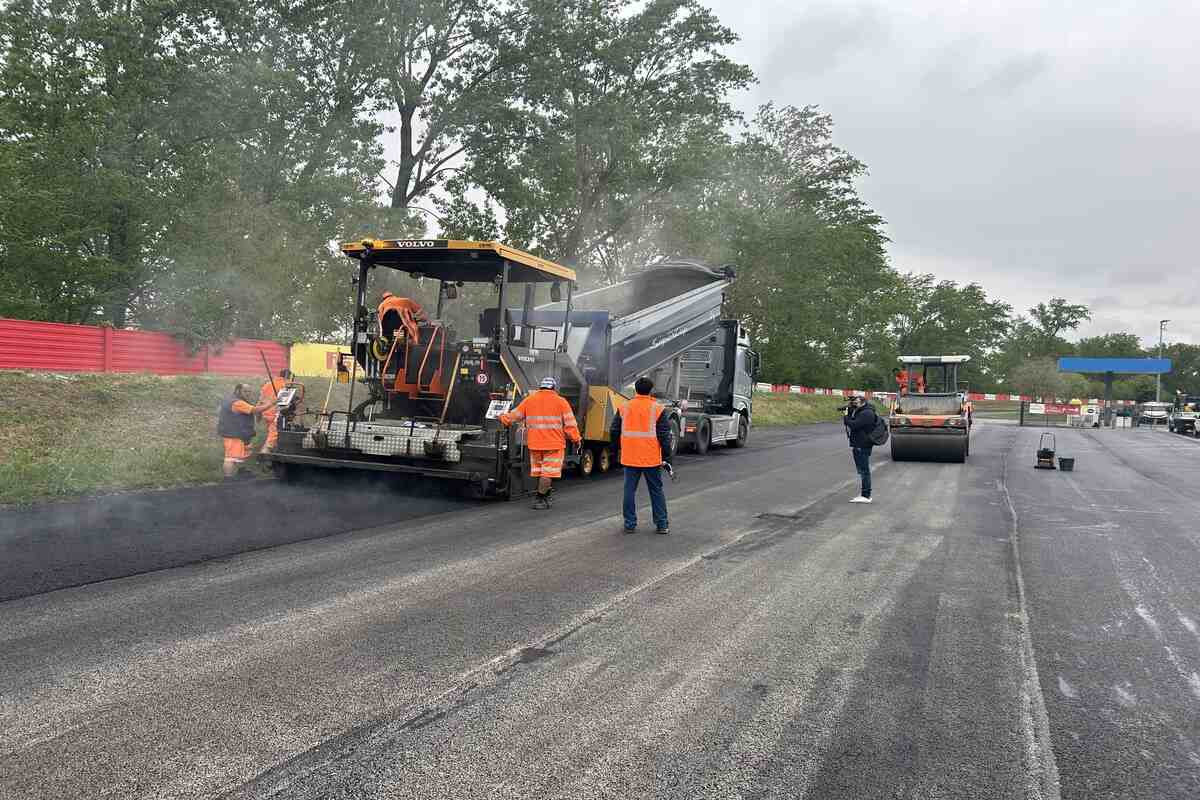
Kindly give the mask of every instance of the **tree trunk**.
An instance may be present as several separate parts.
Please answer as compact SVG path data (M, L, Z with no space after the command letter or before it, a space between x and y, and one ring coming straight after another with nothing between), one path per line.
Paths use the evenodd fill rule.
M400 138L401 151L396 180L392 191L391 208L406 208L411 200L409 193L416 164L414 159L413 140L414 135L413 126L413 117L415 113L415 107L404 105L400 107L401 122L399 134Z

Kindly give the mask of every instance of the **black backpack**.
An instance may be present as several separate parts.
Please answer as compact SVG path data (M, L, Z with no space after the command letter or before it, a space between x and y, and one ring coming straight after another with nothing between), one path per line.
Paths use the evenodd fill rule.
M868 434L868 438L873 445L880 446L888 442L889 436L889 426L886 418L876 413L876 422L874 426Z

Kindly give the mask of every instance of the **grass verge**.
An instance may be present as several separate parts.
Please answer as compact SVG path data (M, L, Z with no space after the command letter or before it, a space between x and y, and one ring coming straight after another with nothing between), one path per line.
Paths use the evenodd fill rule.
M843 398L821 395L808 395L761 393L754 396L754 426L780 426L809 424L821 422L840 422L843 414L837 409L847 401Z
M22 504L133 489L162 488L220 480L222 449L216 430L216 407L239 379L231 376L159 376L136 374L61 374L0 371L0 505ZM776 426L838 421L844 399L824 396L760 394L755 397L755 425ZM308 405L316 409L323 402L328 378L301 378L308 388ZM345 405L347 386L336 385L332 403ZM265 379L258 375L241 379L257 387ZM266 435L260 422L255 450Z
M134 374L71 374L0 372L0 499L0 504L19 504L136 488L162 488L221 479L222 446L216 431L216 408L239 378L227 376L157 376ZM327 379L306 379L311 403L321 404ZM242 379L257 387L266 379L258 375ZM255 448L266 434L261 422Z

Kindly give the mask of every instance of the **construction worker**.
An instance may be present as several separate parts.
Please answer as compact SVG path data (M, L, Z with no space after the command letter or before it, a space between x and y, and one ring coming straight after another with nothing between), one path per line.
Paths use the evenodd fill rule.
M567 400L557 393L557 380L549 376L541 380L539 390L526 398L511 412L500 415L500 421L506 426L524 419L528 431L527 444L530 457L530 476L539 480L532 508L542 510L549 509L552 503L552 480L561 477L567 437L577 446L582 440L574 414Z
M270 400L253 406L250 386L239 382L234 387L232 393L223 399L218 409L218 433L223 439L224 450L223 473L227 480L237 477L239 466L249 455L249 446L255 434L254 414L264 412L275 400Z
M279 376L263 384L260 389L259 403L270 402L269 407L262 412L262 417L267 426L267 435L259 453L264 455L274 450L278 440L278 415L279 409L276 402L279 393L293 381L293 373L286 368L279 371ZM297 391L291 408L297 407L303 398L304 388L302 384L293 384Z
M403 327L410 340L415 343L419 338L419 330L418 323L426 318L422 306L412 299L396 296L386 290L382 295L377 311L381 337L391 338L398 328Z
M909 374L907 370L894 369L895 379L899 388L898 390L899 394L904 395L908 394L909 390Z
M669 534L668 512L661 471L662 465L671 463L671 426L663 407L650 396L655 384L649 377L640 377L635 384L636 396L615 415L610 431L611 440L618 443L620 462L623 466L625 474L623 508L624 533L633 534L637 529L636 492L640 481L644 476L651 501L652 515L657 534Z

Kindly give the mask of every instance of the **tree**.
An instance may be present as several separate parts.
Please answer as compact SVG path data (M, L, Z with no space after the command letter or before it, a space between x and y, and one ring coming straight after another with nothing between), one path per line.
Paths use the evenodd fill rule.
M1010 377L1010 384L1013 389L1021 394L1044 399L1049 402L1066 394L1068 387L1063 375L1058 372L1056 362L1051 359L1038 359L1025 362L1014 369Z
M1176 391L1183 391L1183 393L1200 395L1200 345L1196 345L1181 343L1171 343L1164 350L1163 356L1172 360L1172 372L1163 376L1163 391L1173 396Z
M909 275L904 278L903 301L894 323L897 348L902 354L921 355L942 355L961 354L971 356L971 360L963 367L960 378L979 388L989 387L994 381L988 370L990 358L1010 329L1011 306L1000 301L990 300L981 286L975 283L960 286L952 281L936 282L932 275Z
M1081 357L1119 357L1136 358L1145 356L1140 340L1136 335L1124 332L1117 332L1082 338L1074 346L1074 354Z
M1081 323L1092 318L1087 305L1077 304L1069 304L1062 298L1051 298L1049 303L1040 303L1029 310L1030 316L1042 337L1047 341L1057 340L1064 331L1076 329Z
M670 193L663 202L655 243L664 255L700 257L713 263L736 263L739 272L728 299L728 312L739 317L748 327L764 360L764 380L827 385L848 381L851 372L896 357L887 332L904 285L887 263L883 220L855 194L855 183L867 167L832 143L832 119L816 109L766 105L759 110L743 138L716 152L704 179ZM879 349L889 354L876 358Z
M386 132L397 142L399 155L394 167L389 204L396 209L405 209L440 186L457 167L465 152L464 130L500 113L509 103L512 90L512 75L519 61L513 52L499 44L505 30L520 24L519 18L494 0L409 0L399 3L388 0L368 0L363 18L354 23L360 30L373 31L376 38L366 50L378 80L379 109L388 111L398 122Z
M206 114L183 115L183 109L204 109L213 91L203 24L193 4L148 0L113 5L73 0L17 0L0 11L0 50L5 55L0 71L0 139L19 152L14 187L24 193L13 199L20 208L8 222L20 236L2 268L47 277L30 283L25 301L39 318L85 321L99 314L119 327L155 265L157 242L169 220L189 198L202 154L197 145L213 132Z
M696 0L524 0L519 40L503 46L519 54L523 67L516 84L516 101L506 114L479 121L468 141L472 181L496 200L505 213L505 237L554 259L588 266L604 248L636 239L635 230L654 204L677 187L704 177L705 155L725 140L724 127L737 118L727 94L750 83L750 69L733 63L719 51L737 38Z

